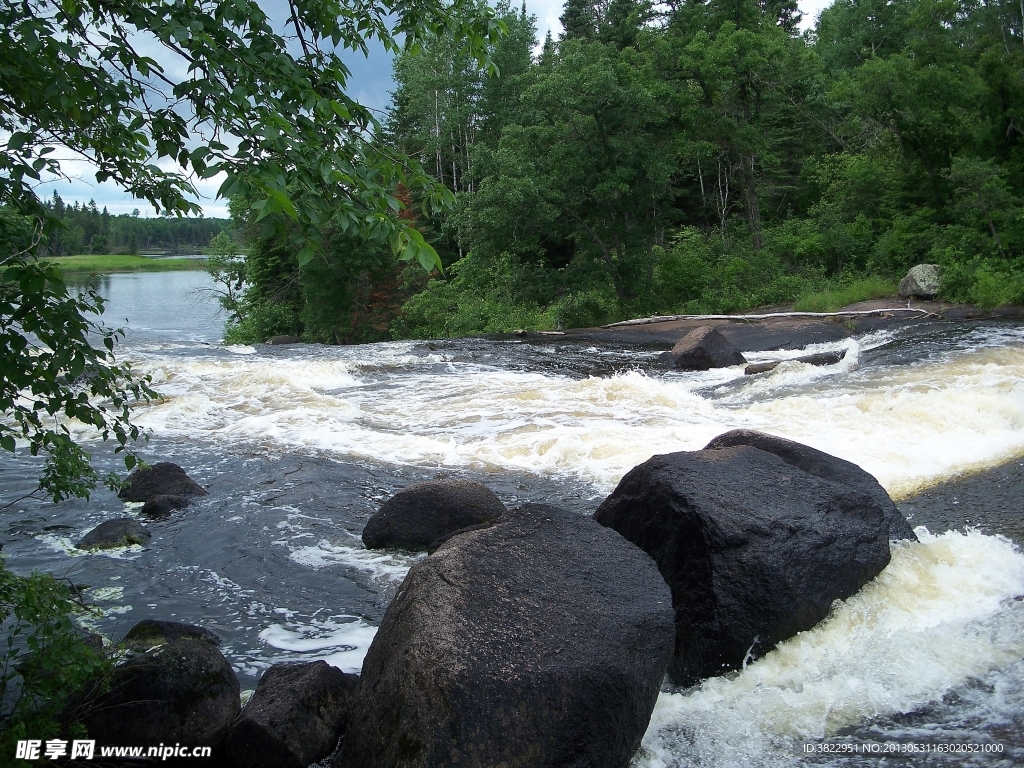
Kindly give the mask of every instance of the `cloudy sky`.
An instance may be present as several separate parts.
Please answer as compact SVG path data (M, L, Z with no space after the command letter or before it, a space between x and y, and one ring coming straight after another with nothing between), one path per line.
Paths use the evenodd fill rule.
M97 183L91 168L86 162L67 162L62 165L73 179L48 182L38 188L40 196L49 197L55 189L66 202L78 201L84 203L94 199L101 210L105 205L112 214L130 213L137 208L143 216L155 216L153 209L145 202L132 199L111 182ZM372 47L369 58L349 52L345 59L352 72L348 93L361 103L376 110L385 110L390 100L389 92L393 87L390 59L379 45ZM528 12L537 15L539 39L543 39L548 29L557 38L561 30L558 18L561 14L564 0L526 0ZM199 201L207 217L224 217L228 216L225 201L215 199L220 180L212 179L196 185L202 197ZM802 24L804 28L812 26L817 14L832 0L800 0L799 4L804 16Z

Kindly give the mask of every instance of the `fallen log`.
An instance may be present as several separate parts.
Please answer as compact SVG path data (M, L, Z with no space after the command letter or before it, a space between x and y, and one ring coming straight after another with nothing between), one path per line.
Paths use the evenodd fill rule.
M621 321L601 326L603 328L609 328L686 320L699 321L722 320L745 322L745 321L800 317L813 318L834 318L850 316L884 315L888 313L910 312L919 314L923 316L940 317L935 312L920 308L911 308L889 308L869 310L856 310L832 312L785 312L761 314L723 315L667 315Z
M804 363L817 366L831 365L839 362L845 357L846 349L813 354L797 358L790 358L786 360L780 360L761 363L755 363L747 365L744 370L744 375L751 375L766 372L772 370L783 362L791 361Z

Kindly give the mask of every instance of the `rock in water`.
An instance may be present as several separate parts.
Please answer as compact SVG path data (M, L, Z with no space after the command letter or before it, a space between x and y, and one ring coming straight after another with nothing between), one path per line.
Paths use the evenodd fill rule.
M741 429L727 432L713 439L704 449L711 450L742 445L748 445L776 455L788 464L820 478L836 482L870 496L880 508L889 524L889 540L918 540L912 528L874 476L855 464L802 444L762 432Z
M231 667L217 648L206 642L183 639L170 642L150 652L134 657L114 668L110 675L108 692L82 704L78 714L91 738L104 745L136 745L148 747L160 744L219 747L240 710L239 684Z
M137 544L144 545L151 539L151 533L135 520L130 518L120 518L112 520L105 521L85 535L75 546L81 550L109 549Z
M190 505L189 499L183 496L167 494L158 494L147 499L141 510L142 513L153 517L162 517L167 515L174 510L186 508Z
M648 724L672 649L673 627L671 595L652 560L622 537L586 518L544 505L528 505L511 511L491 527L459 535L412 568L391 603L368 653L335 768L402 768L504 766L622 768L638 745Z
M235 764L249 768L303 768L328 756L334 751L346 720L353 692L358 682L358 676L347 674L323 661L307 663L276 664L265 672L252 696L228 735L226 752Z
M746 658L756 658L783 640L810 628L827 616L834 600L847 598L881 571L889 561L888 522L871 495L796 468L772 453L747 446L658 455L630 471L594 514L595 520L619 532L654 558L672 591L676 625L675 650L668 674L676 684L688 685L742 666Z
M671 351L675 368L685 370L705 370L742 364L747 361L739 350L714 328L709 326L703 326L693 330L677 342Z
M119 498L129 501L144 502L155 496L164 494L187 497L207 495L207 491L188 476L180 466L167 462L160 462L146 468L134 471L127 479L127 484L118 494Z
M132 627L124 637L123 642L131 647L144 649L182 639L204 641L216 647L220 645L221 639L217 634L205 628L182 622L148 619L144 619Z
M372 549L385 548L396 548L418 551L426 550L435 541L461 529L495 520L505 514L506 508L494 493L482 483L464 480L437 480L414 484L400 491L384 503L379 511L367 522L362 535L365 546Z
M760 363L748 364L744 370L744 375L753 375L773 370L784 362L794 362L820 366L832 365L841 361L846 356L846 350L844 349L803 356L786 360L779 360Z
M902 298L916 298L931 299L938 295L940 288L939 266L935 264L919 264L912 268L899 284L898 295Z

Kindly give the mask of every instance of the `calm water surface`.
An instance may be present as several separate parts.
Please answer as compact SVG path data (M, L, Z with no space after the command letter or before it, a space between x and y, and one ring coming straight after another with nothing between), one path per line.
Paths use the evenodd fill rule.
M4 513L0 527L7 562L20 572L38 568L70 576L102 611L83 621L114 640L141 618L176 618L217 630L245 689L254 687L261 670L276 661L319 658L356 672L390 598L416 557L363 550L359 535L366 520L391 493L414 481L452 475L483 480L508 504L541 500L589 514L630 468L657 453L699 448L727 428L756 428L798 440L853 461L871 471L897 500L967 470L994 466L1024 456L1024 326L1016 324L941 325L883 333L791 352L792 356L846 346L845 361L828 369L786 363L770 374L746 379L738 368L686 375L657 368L657 351L550 340L407 342L350 347L223 347L221 318L204 272L106 275L98 287L109 300L105 322L128 327L121 354L152 379L166 400L138 409L137 420L153 437L143 453L149 461L175 460L211 491L187 510L148 525L154 537L148 546L90 555L73 544L103 519L139 513L107 492L57 506L24 501ZM1022 515L976 502L970 515L915 517L922 542L897 545L887 570L816 629L801 634L739 673L707 681L695 690L663 692L635 766L938 765L1024 765L1024 568ZM825 755L806 751L807 745L948 743L988 744L1000 753ZM3 459L0 505L33 489L37 465L27 458ZM118 467L106 447L93 444L102 469ZM971 519L977 527L947 530L945 519Z

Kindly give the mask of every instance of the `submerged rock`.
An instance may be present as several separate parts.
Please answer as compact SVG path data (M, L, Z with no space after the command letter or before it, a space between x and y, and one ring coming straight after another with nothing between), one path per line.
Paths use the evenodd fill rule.
M653 557L672 591L676 628L674 656L668 672L674 682L685 686L742 666L745 660L758 657L782 641L812 627L827 616L834 600L848 598L889 563L888 521L873 496L842 483L805 472L772 453L743 445L656 456L630 471L594 514L595 520L614 529Z
M133 626L124 637L123 642L132 647L147 649L155 646L182 639L206 642L216 647L220 645L221 639L217 634L203 627L181 622L149 619L145 619Z
M386 613L365 660L360 683L335 768L530 766L536 768L579 766L622 768L645 733L672 649L673 627L671 595L652 560L622 537L584 517L545 505L529 505L510 511L491 527L458 535L411 569Z
M89 737L104 745L138 745L147 747L162 744L219 747L240 710L239 684L232 669L219 650L209 643L181 638L132 658L111 670L108 693L88 698L75 714L85 724Z
M353 692L358 683L358 676L345 673L322 660L309 663L276 664L264 673L252 697L231 729L226 744L227 754L235 764L249 768L303 768L328 756L335 748L347 718Z
M813 354L789 359L750 364L745 367L744 375L752 375L773 370L783 362L795 362L819 366L833 365L841 361L846 356L846 349L838 350Z
M135 520L130 518L120 518L112 520L105 521L93 529L76 544L76 548L84 550L109 549L127 546L135 544L144 545L151 539L151 533Z
M142 513L153 517L162 517L167 515L174 510L185 508L189 506L190 502L188 498L184 496L168 494L159 494L149 498L145 503L141 510Z
M742 353L719 332L711 326L702 326L691 331L677 342L671 351L674 367L683 370L705 370L742 364L747 362Z
M857 465L809 446L769 434L752 430L739 429L723 433L708 443L704 450L713 450L741 445L748 445L776 455L788 464L812 475L844 485L856 491L868 494L882 511L889 525L889 540L919 540L906 519L875 477Z
M428 481L412 485L398 492L384 503L381 508L367 523L361 535L365 546L372 549L396 548L418 551L428 550L433 542L468 527L490 522L505 514L506 508L494 493L482 483L457 479Z
M938 264L920 264L913 267L901 281L898 290L898 295L902 298L916 298L931 299L937 296L941 286Z
M169 462L161 462L148 467L136 470L128 476L126 486L118 493L118 497L127 501L144 502L157 495L170 495L190 497L207 495L207 491L188 476L180 466Z

